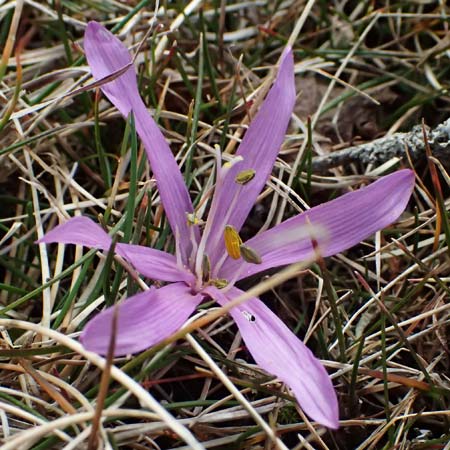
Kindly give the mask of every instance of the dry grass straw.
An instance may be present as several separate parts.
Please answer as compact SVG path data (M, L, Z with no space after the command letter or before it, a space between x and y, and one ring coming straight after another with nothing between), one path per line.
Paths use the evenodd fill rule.
M92 18L114 29L135 52L141 91L164 131L183 170L190 166L191 193L200 199L213 186L214 144L232 154L270 84L271 71L287 42L294 47L299 98L292 124L269 183L262 193L245 232L253 233L396 167L410 165L408 159L394 159L378 167L350 164L322 174L311 173L311 157L411 128L422 120L432 127L448 118L448 8L444 2L404 2L391 7L384 2L319 2L312 0L210 2L199 0L188 2L43 2L12 0L0 3L0 107L1 213L0 262L0 449L68 449L97 448L185 448L408 449L448 448L449 435L449 229L447 213L450 204L448 166L432 157L415 163L417 186L408 209L396 224L354 249L325 261L325 266L303 262L255 283L246 296L260 295L310 347L329 369L341 401L341 429L333 434L307 420L283 385L254 366L224 308L201 310L179 333L144 354L109 361L85 350L76 340L86 320L104 307L148 286L121 261L80 247L34 245L34 240L72 215L89 215L117 232L131 222L134 242L171 249L159 199L140 148L138 177L131 180L129 147L121 144L124 127L121 117L102 96L95 95L81 49L84 26ZM130 183L137 185L134 217L126 215ZM199 80L199 52L204 51L203 80ZM101 373L110 366L110 377ZM207 201L198 210L207 211Z

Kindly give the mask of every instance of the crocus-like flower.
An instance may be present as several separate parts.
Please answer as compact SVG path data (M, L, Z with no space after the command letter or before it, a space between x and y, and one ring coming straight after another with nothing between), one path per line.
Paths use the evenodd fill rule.
M141 351L159 342L179 329L205 298L212 299L223 305L243 293L234 284L240 280L268 269L310 258L314 251L310 236L305 231L305 225L311 224L327 231L327 239L319 243L322 256L329 256L349 248L396 220L405 208L414 184L414 176L410 170L402 170L382 178L368 186L311 209L259 234L243 243L238 233L269 176L285 134L295 101L293 55L289 48L284 54L275 80L266 98L245 134L233 160L222 165L218 155L216 185L206 222L199 224L179 168L161 132L149 114L139 94L135 71L131 66L119 77L102 86L103 92L126 118L133 111L137 131L145 147L165 211L176 240L176 255L142 246L118 243L114 250L145 277L165 282L164 286L135 295L119 304L115 355L125 355ZM312 418L330 428L338 428L338 406L335 392L326 370L310 351L269 308L257 298L253 298L229 311L239 329L247 348L259 366L277 377L291 388L303 410ZM97 23L91 22L87 28L84 45L88 61L95 79L99 80L131 63L130 54L118 39ZM40 242L72 243L107 250L111 247L112 239L102 228L86 217L76 217L58 226L44 236ZM113 309L109 308L95 316L84 329L81 338L86 349L105 354L110 340Z

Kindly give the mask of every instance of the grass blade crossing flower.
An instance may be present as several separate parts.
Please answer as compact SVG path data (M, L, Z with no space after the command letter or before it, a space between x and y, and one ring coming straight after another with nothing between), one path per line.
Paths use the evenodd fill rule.
M249 351L258 365L275 375L292 389L297 399L301 399L301 406L307 414L330 428L335 428L337 424L335 420L338 416L338 405L335 393L325 368L311 352L267 306L257 298L252 298L241 305L232 309L230 313L237 325ZM209 288L210 295L222 305L226 304L229 299L240 296L243 292L233 286L225 295L217 288Z
M119 307L117 330L118 338L115 349L116 356L139 352L161 341L178 330L186 321L203 299L201 294L193 295L189 286L182 282L175 282L158 289L152 288L147 291L134 295ZM85 328L81 339L84 346L90 350L102 354L106 354L108 347L108 342L103 338L110 335L113 320L114 308L109 308L102 313L94 317Z
M184 236L178 258L168 253L140 246L118 243L114 250L133 265L137 271L148 277L169 283L161 288L135 295L118 306L119 327L116 340L116 356L143 350L168 336L178 329L204 298L211 298L223 305L242 293L233 284L248 275L310 257L313 250L307 224L326 231L328 239L316 235L322 255L329 256L353 246L396 220L406 206L414 185L414 174L409 170L402 170L382 178L368 186L311 209L245 242L240 241L239 231L260 191L264 186L277 155L290 119L295 99L293 53L288 48L282 58L276 79L258 113L250 125L232 164L218 165L216 187L202 236L195 234L195 246L187 242L189 231L186 216L194 212L185 186L180 184L181 173L162 135L140 99L134 73L131 68L117 79L103 86L102 90L126 117L131 108L135 112L138 132L144 144L161 193L161 198L173 230ZM336 394L325 369L300 340L256 297L234 309L231 313L251 354L260 366L286 383L293 391L300 405L310 417L331 428L338 428L338 410ZM86 32L85 45L88 61L97 80L106 76L132 61L125 47L110 33L96 23L90 23ZM40 242L65 242L103 249L109 249L111 238L97 225L88 218L74 218L47 233ZM83 330L81 340L88 349L105 354L110 337L112 311L110 307L94 317ZM175 176L176 181L165 182L169 173Z

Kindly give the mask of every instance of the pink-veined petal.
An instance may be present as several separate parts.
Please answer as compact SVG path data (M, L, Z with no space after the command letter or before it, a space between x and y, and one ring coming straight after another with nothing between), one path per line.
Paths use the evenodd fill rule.
M104 250L108 250L110 248L112 241L111 237L97 224L89 218L82 216L77 216L57 226L43 236L37 243L58 243L82 245L89 248L96 248Z
M269 373L275 375L282 381L291 388L299 404L307 415L321 424L333 429L339 428L339 415L337 397L331 381L324 367L313 354L289 329L276 315L257 298L252 298L244 303L231 309L230 313L237 325L247 348L258 365ZM233 287L224 295L216 288L208 290L219 304L224 305L231 299L244 293L238 289Z
M141 246L136 245L117 243L115 249L116 253L123 257L135 267L138 272L152 279L171 282L176 281L180 281L191 282L193 277L191 273L185 269L178 267L175 256L165 252ZM80 216L75 217L60 225L54 228L43 236L37 243L56 243L75 244L82 245L89 248L96 248L108 251L112 243L112 238L97 224L87 217Z
M186 214L193 211L192 203L181 173L174 157L164 137L145 106L139 93L134 66L129 68L125 73L114 80L105 84L101 88L104 93L126 118L132 109L135 116L136 130L144 145L158 188L165 211L173 232L178 237L183 261L186 262L190 253L191 245L189 227L187 223ZM97 22L89 22L85 33L84 44L87 59L95 79L99 80L117 71L133 61L127 49L116 37ZM193 232L198 238L198 229Z
M116 252L132 264L135 269L141 274L151 279L172 282L183 281L189 284L195 282L195 277L189 270L178 267L175 256L166 252L139 245L127 244L120 243L116 245Z
M395 221L406 208L414 186L414 175L411 170L405 169L383 177L368 186L344 195L326 203L322 204L283 222L279 225L252 238L246 244L257 252L262 258L262 263L258 265L245 263L241 260L237 261L228 258L220 272L220 277L231 278L239 271L241 279L269 268L288 264L306 259L314 254L311 241L312 236L305 235L305 225L318 226L326 232L326 239L322 240L318 238L320 254L324 257L331 256L347 249L357 244L377 231L386 227Z
M190 288L183 283L173 283L159 289L153 288L123 301L117 307L118 316L114 356L118 356L130 354L142 351L158 343L180 329L202 300L202 295L192 295ZM82 344L89 350L103 355L107 353L111 335L114 307L110 307L94 317L85 327L80 337Z
M288 126L295 102L294 62L292 50L288 48L284 54L275 81L261 107L249 126L236 153L237 157L242 157L243 161L236 163L229 169L221 186L215 191L214 195L219 206L216 210L207 250L213 264L219 253L222 253L223 247L222 236L225 224L229 224L239 230L247 217L258 195L264 186L271 172ZM236 177L241 171L254 170L255 174L254 179L243 185L235 182ZM232 206L234 197L238 195L238 201Z

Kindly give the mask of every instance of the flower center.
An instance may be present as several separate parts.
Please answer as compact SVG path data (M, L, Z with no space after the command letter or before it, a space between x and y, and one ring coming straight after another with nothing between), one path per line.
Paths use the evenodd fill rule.
M257 173L254 169L249 168L238 172L234 177L234 182L239 185L239 189L233 193L233 197L227 212L223 217L220 213L219 196L214 194L206 223L196 217L195 213L187 215L188 225L199 225L204 226L202 236L198 245L193 245L194 250L190 268L196 277L196 288L200 289L202 285L213 285L220 288L234 285L220 277L220 269L227 258L230 257L236 260L242 258L246 263L259 264L263 261L255 250L244 244L234 226L227 224L231 212L238 202L238 198L243 186L252 181ZM215 148L217 163L217 176L215 190L215 194L224 187L224 180L232 167L243 160L242 156L236 156L222 166L220 148ZM208 242L208 249L213 251L214 255L218 255L213 249L219 249L218 245L223 245L220 241L220 234L211 235L213 225L224 229L223 235L225 251L218 260L214 257L213 268L206 252ZM237 274L232 277L237 279ZM219 217L220 223L216 223Z

